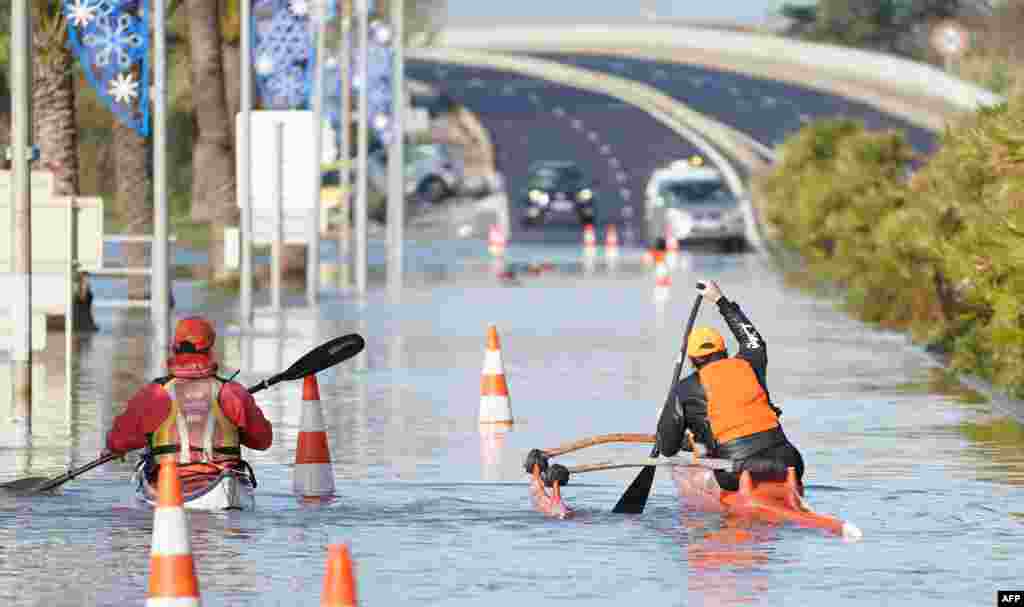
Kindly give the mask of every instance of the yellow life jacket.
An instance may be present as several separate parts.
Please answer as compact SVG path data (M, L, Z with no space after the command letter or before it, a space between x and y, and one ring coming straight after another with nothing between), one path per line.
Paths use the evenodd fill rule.
M169 415L149 437L150 452L154 457L174 453L179 453L178 464L202 462L214 463L222 461L240 459L241 454L239 430L222 412L218 399L221 380L214 377L197 379L173 378L161 385L170 394L171 404Z
M753 369L747 361L735 358L726 358L707 364L699 370L700 381L706 393L708 402L708 418L714 438L720 446L733 440L779 427L778 416L770 404L767 394L759 382Z

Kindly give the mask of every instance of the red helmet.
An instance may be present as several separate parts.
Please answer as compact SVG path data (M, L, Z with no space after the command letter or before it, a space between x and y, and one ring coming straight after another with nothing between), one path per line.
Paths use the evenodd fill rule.
M211 351L216 339L216 333L211 322L199 316L192 316L182 319L177 323L172 344L172 355L168 360L168 369L173 376L179 377L196 378L209 377L215 373L218 365L212 360Z

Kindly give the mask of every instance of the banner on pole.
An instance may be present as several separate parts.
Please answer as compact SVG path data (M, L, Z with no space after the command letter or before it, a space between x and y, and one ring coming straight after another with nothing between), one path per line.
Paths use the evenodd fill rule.
M68 31L69 46L82 67L87 79L101 100L123 124L132 128L143 137L148 137L150 130L150 72L149 0L62 0Z
M289 109L308 109L312 88L312 79L315 73L315 29L316 23L311 14L322 0L254 0L252 14L252 29L254 36L252 64L255 72L257 88L264 109L282 110Z

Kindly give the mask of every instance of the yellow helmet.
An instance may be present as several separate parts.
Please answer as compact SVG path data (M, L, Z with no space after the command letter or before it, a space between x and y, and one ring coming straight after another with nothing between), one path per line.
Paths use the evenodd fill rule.
M690 357L701 357L718 352L724 352L726 348L724 337L715 329L708 327L696 327L690 334L687 345L687 355Z

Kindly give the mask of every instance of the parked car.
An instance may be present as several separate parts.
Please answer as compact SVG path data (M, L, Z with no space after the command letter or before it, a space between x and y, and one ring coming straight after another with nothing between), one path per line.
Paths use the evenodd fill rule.
M529 166L527 180L522 202L526 209L523 221L527 226L546 222L554 216L575 216L581 224L593 223L595 219L595 182L586 177L582 171L575 163L567 161L539 161Z
M670 234L681 242L691 242L710 241L720 243L726 251L743 251L746 246L746 224L741 204L732 193L719 171L705 165L701 157L695 156L689 159L678 161L654 172L646 188L645 208L648 233L655 237Z
M417 197L429 203L437 203L456 194L459 190L463 179L464 161L461 147L435 143L431 144L406 144L404 151L405 177L404 189L407 197ZM381 193L387 193L387 149L383 148L368 156L368 179L374 189Z

